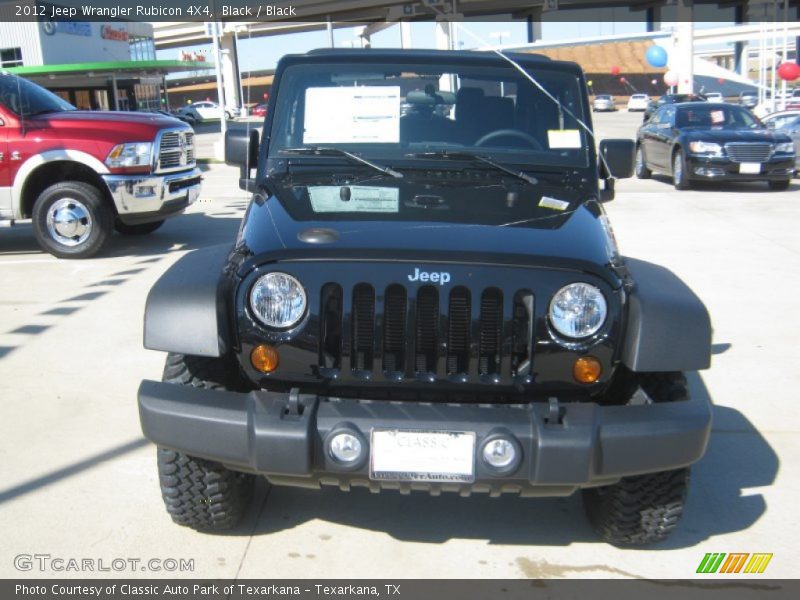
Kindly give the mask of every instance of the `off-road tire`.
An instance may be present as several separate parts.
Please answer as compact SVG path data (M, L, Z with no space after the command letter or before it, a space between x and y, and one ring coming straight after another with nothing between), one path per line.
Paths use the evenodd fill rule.
M113 229L114 219L113 209L98 188L88 183L77 181L64 181L50 186L41 192L35 201L31 216L35 238L42 249L56 257L78 259L91 257L98 253L106 243ZM86 210L91 221L90 232L85 240L73 246L64 244L51 234L47 224L48 214L57 202L70 200L78 202Z
M218 463L189 456L179 452L159 447L157 451L157 461L162 497L168 512L175 523L201 531L219 531L231 529L237 525L243 516L252 497L254 476L230 470ZM208 389L220 390L229 389L227 384L233 377L229 362L223 359L206 358L176 354L168 354L162 378L164 382Z
M617 546L643 546L665 540L676 527L682 515L689 479L689 468L624 478L616 484L597 488L591 488L583 491L583 500L586 513L590 521L603 540Z
M165 220L155 221L153 222L130 225L117 220L115 223L114 227L117 232L123 235L128 235L137 236L150 234L160 228L164 224Z
M786 180L778 180L776 181L772 180L768 181L769 189L775 191L784 191L788 189L792 180L788 179Z
M619 546L644 546L664 540L676 527L681 517L689 483L689 468L673 470L623 478L620 482L608 486L585 489L582 493L585 512L593 527L606 542ZM617 390L628 394L628 404L683 401L688 394L685 376L681 373L655 373L637 374L628 372L622 374L624 380Z
M637 148L636 153L635 174L638 179L647 179L651 178L652 174L651 170L647 168L645 154L643 149L640 144Z

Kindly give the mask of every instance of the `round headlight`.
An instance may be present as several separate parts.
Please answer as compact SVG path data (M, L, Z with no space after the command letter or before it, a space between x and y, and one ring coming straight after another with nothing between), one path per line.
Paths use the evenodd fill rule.
M304 289L297 279L285 273L273 272L262 276L254 284L250 293L250 303L252 311L261 322L270 327L279 328L287 328L296 324L303 316L306 306L306 295Z
M560 334L572 338L584 338L592 335L598 331L605 321L607 313L607 303L601 291L594 286L584 283L574 283L561 288L555 295L550 303L549 318L552 325Z

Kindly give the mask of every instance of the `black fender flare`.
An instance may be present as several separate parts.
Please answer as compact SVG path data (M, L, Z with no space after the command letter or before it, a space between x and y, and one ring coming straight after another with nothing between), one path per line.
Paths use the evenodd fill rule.
M144 319L144 347L148 349L199 356L216 357L225 355L230 348L230 338L225 296L222 290L224 283L223 270L230 252L230 245L224 244L193 251L180 258L158 279L149 292L146 303Z
M664 267L636 259L626 258L626 265L635 287L628 293L625 330L621 359L624 365L635 372L691 371L710 367L712 330L709 314L704 304L684 282L673 273Z

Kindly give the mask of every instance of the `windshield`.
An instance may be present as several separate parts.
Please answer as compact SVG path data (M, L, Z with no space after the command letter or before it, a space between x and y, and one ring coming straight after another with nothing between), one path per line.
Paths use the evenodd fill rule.
M286 69L280 84L271 136L270 156L280 155L283 150L320 146L343 149L377 161L415 160L412 156L427 152L450 151L489 155L506 163L517 163L528 167L541 166L577 167L589 165L587 135L570 112L585 121L581 83L577 74L538 66L530 72L561 105L562 109L511 66L460 66L420 62L411 64L347 64L295 65Z
M678 108L676 118L676 127L680 128L691 127L697 127L727 129L737 129L746 128L751 129L764 127L762 123L746 109L732 105L703 106L702 104Z
M26 117L52 112L75 110L75 107L49 91L25 79L10 75L0 74L0 103L19 116Z

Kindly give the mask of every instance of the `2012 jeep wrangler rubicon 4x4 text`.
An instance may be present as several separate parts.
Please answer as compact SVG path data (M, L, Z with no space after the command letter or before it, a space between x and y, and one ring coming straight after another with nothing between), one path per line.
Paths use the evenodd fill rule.
M665 268L620 256L601 203L613 197L613 180L633 173L633 140L603 140L595 150L585 78L577 65L530 55L498 56L492 53L377 50L330 50L283 58L279 65L262 133L231 130L226 139L227 161L242 167L240 186L254 193L234 245L189 253L168 270L150 291L145 314L145 347L169 352L162 382L143 381L138 394L142 431L156 444L163 500L175 522L205 531L233 527L247 506L255 475L276 485L357 487L382 490L563 496L582 490L587 514L604 539L619 545L652 543L667 537L681 516L690 466L705 453L712 417L708 399L689 396L684 372L709 367L711 330L707 309L685 284Z

